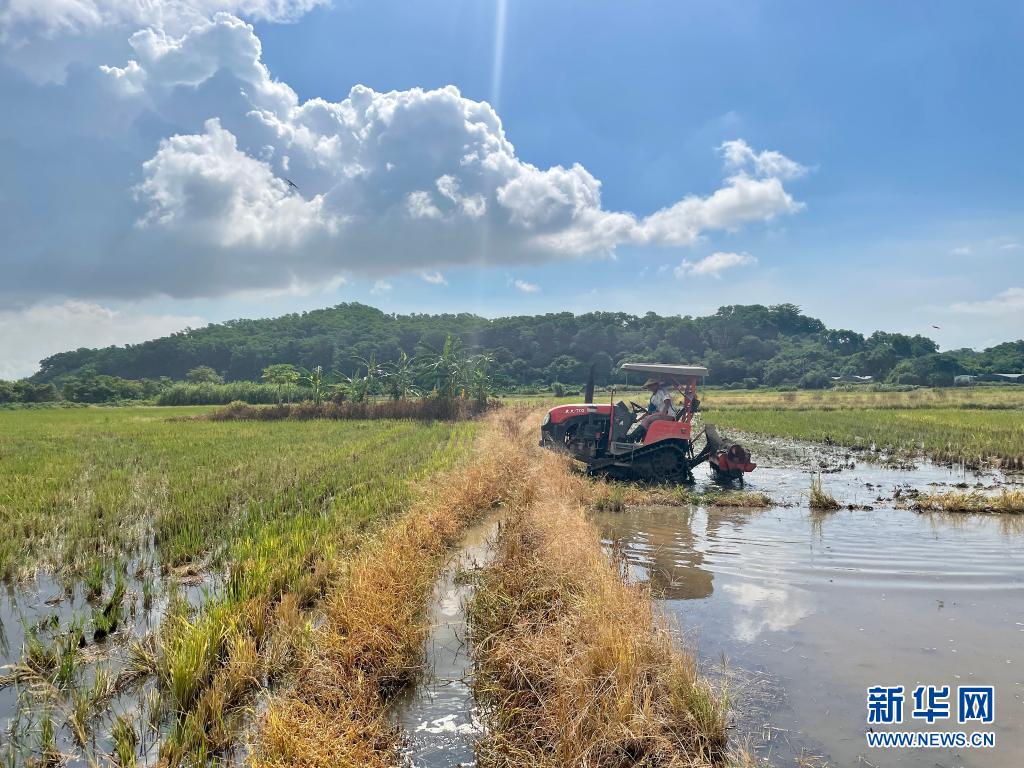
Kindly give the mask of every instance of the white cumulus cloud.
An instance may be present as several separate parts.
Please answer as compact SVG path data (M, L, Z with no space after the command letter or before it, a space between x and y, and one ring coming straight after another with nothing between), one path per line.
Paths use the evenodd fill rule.
M727 167L742 173L752 172L757 176L784 179L792 179L806 175L810 169L776 151L768 150L757 152L741 139L723 142L719 149L725 159Z
M186 297L320 284L341 274L365 273L375 279L402 272L436 272L453 265L518 264L613 254L619 246L675 246L697 244L705 233L771 220L803 209L784 185L804 167L775 151L755 151L739 140L722 145L726 168L721 186L705 193L688 193L647 215L605 208L600 181L580 164L539 168L518 155L492 106L466 98L454 87L381 92L358 84L338 103L316 98L302 102L290 86L274 79L262 60L261 44L251 25L226 12L178 31L156 24L130 35L131 58L76 73L65 86L51 86L0 132L0 163L7 171L8 197L21 199L27 181L49 193L49 205L60 206L64 194L79 216L44 217L42 204L0 213L0 225L11 233L12 247L0 252L1 296L24 304L52 294L82 298L165 294ZM282 1L231 6L254 17L289 5ZM60 114L53 105L89 103L89 112ZM203 12L222 7L211 1Z
M424 271L420 273L421 279L430 284L437 285L448 285L448 282L444 275L438 271Z
M201 317L148 313L129 310L116 310L98 304L71 300L56 304L38 304L19 311L0 311L0 379L16 379L30 375L36 371L39 360L52 354L85 346L105 346L135 343L162 336L191 327L203 327L206 323Z
M306 241L311 231L333 230L337 223L322 216L322 197L316 194L307 200L293 191L287 183L276 176L269 165L240 151L233 135L222 127L217 119L210 119L202 134L170 137L162 142L157 153L142 165L144 180L135 190L148 207L148 213L138 222L141 227L155 226L183 231L200 243L210 243L225 248L242 245L254 248L286 249Z
M540 286L521 279L514 279L512 282L513 287L519 291L525 293L536 293L540 291Z
M689 276L707 276L720 277L722 272L741 266L752 266L757 264L757 259L747 253L723 252L717 252L697 261L684 260L673 270L676 278L683 278Z

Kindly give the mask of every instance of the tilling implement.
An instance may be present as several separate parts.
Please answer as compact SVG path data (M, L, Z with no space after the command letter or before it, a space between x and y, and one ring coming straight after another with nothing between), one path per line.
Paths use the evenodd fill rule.
M724 445L713 425L706 425L696 437L692 436L692 420L700 405L696 390L698 379L707 375L707 369L699 366L627 363L621 366L622 371L646 374L655 388L670 386L676 391L670 395L675 412L652 421L650 408L631 401L605 404L584 403L554 407L544 416L541 428L541 445L552 449L563 450L587 465L588 473L651 482L679 482L691 479L693 468L707 460L718 478L727 480L738 479L757 466L750 462L750 454L739 444ZM697 451L694 444L702 439L702 444Z

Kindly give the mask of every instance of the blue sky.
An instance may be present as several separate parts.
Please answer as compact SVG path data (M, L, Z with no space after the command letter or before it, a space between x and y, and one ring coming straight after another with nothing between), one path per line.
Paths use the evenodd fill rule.
M68 344L118 343L186 324L297 311L355 299L395 312L472 311L487 315L597 309L699 314L729 303L796 303L831 326L928 333L944 347L983 346L1019 337L1024 326L1024 7L1018 3L886 2L434 2L285 1L291 21L236 0L171 3L159 20L120 10L118 0L89 0L100 21L0 16L0 98L25 106L26 118L0 129L0 156L17 168L0 186L0 199L37 209L55 198L75 211L49 213L35 228L12 214L0 220L11 239L0 264L11 278L0 292L0 375L24 374L29 362ZM371 88L375 106L389 102L380 94L457 86L462 110L487 101L514 150L514 166L495 183L460 173L458 160L432 158L454 145L443 106L435 104L383 136L400 144L385 160L362 144L324 176L322 162L300 165L297 132L321 117L295 118L293 110L312 98L342 104L356 83ZM45 139L77 158L84 147L105 161L99 169L56 164L62 176L36 176L15 160L44 147L38 125L60 120ZM347 179L377 161L410 169L385 204ZM121 89L107 111L125 110L123 122L100 126L74 101L111 99L114 80ZM748 180L758 203L749 209L714 207L716 190L736 191L735 176ZM68 174L100 174L110 195L60 194ZM187 34L219 10L243 15L251 32L225 22L201 39ZM693 197L705 202L700 212L657 223L653 214ZM418 216L444 230L407 229L392 217L416 199ZM573 214L534 210L533 200L578 194ZM99 222L93 246L73 231L54 235L62 220ZM298 181L299 191L250 192L264 174ZM54 76L38 64L58 44L69 68ZM722 144L740 139L749 150L746 165L729 163ZM260 43L267 76L246 69L253 38ZM793 171L763 170L764 151L792 163ZM509 203L501 185L528 177L519 197ZM422 183L427 173L453 180L454 192ZM232 227L203 210L238 211ZM492 217L501 213L520 227L514 233ZM254 125L253 107L276 116ZM293 95L272 94L267 83L284 84ZM148 44L131 34L157 27ZM171 60L167 40L184 40ZM208 168L223 168L213 187Z

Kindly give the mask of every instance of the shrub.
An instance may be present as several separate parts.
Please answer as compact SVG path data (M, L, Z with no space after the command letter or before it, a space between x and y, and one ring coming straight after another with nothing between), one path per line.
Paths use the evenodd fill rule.
M799 384L800 388L805 389L823 389L827 387L831 384L831 380L826 372L819 370L814 370L806 372L801 378Z
M211 367L206 365L201 365L193 368L187 372L185 378L188 383L210 383L219 384L224 383L224 378Z

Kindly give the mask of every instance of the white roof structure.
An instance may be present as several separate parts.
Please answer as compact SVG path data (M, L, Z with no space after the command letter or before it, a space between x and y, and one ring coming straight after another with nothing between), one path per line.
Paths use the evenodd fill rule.
M842 375L830 377L832 381L846 383L852 383L865 384L873 382L873 377L869 375L863 375L844 374Z
M643 373L649 375L659 375L671 378L683 378L693 376L704 377L708 375L707 367L664 364L630 363L625 363L620 366L622 371Z

